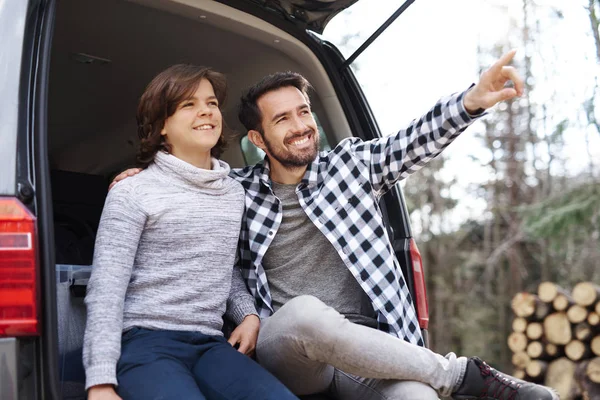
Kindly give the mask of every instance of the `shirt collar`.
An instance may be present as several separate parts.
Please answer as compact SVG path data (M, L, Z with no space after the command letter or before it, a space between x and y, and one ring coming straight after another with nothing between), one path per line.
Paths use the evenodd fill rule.
M259 175L259 180L268 187L271 188L270 169L269 164L267 156L265 156L263 160L259 165L260 167L258 177Z
M316 185L318 181L318 172L319 154L309 165L301 181L298 185L300 189L304 189L308 187L312 187ZM269 157L265 156L260 167L259 174L259 180L268 187L270 188L272 187L270 175L270 170L268 158Z

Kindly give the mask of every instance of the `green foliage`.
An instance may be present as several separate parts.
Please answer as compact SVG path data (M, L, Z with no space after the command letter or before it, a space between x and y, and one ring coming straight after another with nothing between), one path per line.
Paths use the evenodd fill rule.
M560 238L571 234L574 227L580 232L592 232L599 229L600 223L600 183L586 183L575 188L540 202L534 205L520 208L525 217L524 226L527 233L533 238Z

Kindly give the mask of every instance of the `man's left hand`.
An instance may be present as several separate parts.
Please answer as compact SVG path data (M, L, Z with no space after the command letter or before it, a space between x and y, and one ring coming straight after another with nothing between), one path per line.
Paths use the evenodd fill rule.
M238 351L247 355L251 355L255 351L260 325L260 319L255 315L249 315L244 318L241 324L236 327L230 336L228 342L234 347L239 344Z
M515 68L508 65L515 55L516 50L512 50L505 54L494 64L482 74L478 83L468 91L464 98L464 105L466 109L470 114L474 114L483 109L488 109L501 101L505 101L522 95L524 84L522 79ZM513 87L504 87L508 81L513 81Z

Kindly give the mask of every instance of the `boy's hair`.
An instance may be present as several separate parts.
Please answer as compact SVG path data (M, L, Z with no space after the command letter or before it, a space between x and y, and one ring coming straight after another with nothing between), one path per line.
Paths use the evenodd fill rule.
M289 72L279 72L266 76L259 82L250 88L242 95L240 105L238 111L238 118L247 130L255 130L263 134L262 121L262 115L257 103L260 97L269 92L277 90L286 87L294 87L300 90L310 104L310 100L308 94L308 90L312 88L309 82L301 75L297 73L288 71Z
M182 64L178 64L170 67L160 73L149 83L140 99L136 115L140 145L137 158L138 163L145 167L152 163L157 152L162 151L169 153L171 149L161 132L164 127L165 121L175 113L179 104L193 95L197 89L202 79L207 79L211 84L221 109L226 99L226 92L227 88L225 76L207 67ZM211 149L211 155L218 159L226 147L225 131L226 127L223 120L223 130L216 145Z

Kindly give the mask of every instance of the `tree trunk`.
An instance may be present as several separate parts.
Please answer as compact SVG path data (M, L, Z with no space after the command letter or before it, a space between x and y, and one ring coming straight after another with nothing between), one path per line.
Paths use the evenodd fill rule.
M589 0L588 13L591 25L593 35L596 49L597 61L600 64L600 42L599 21L595 11L595 0Z

